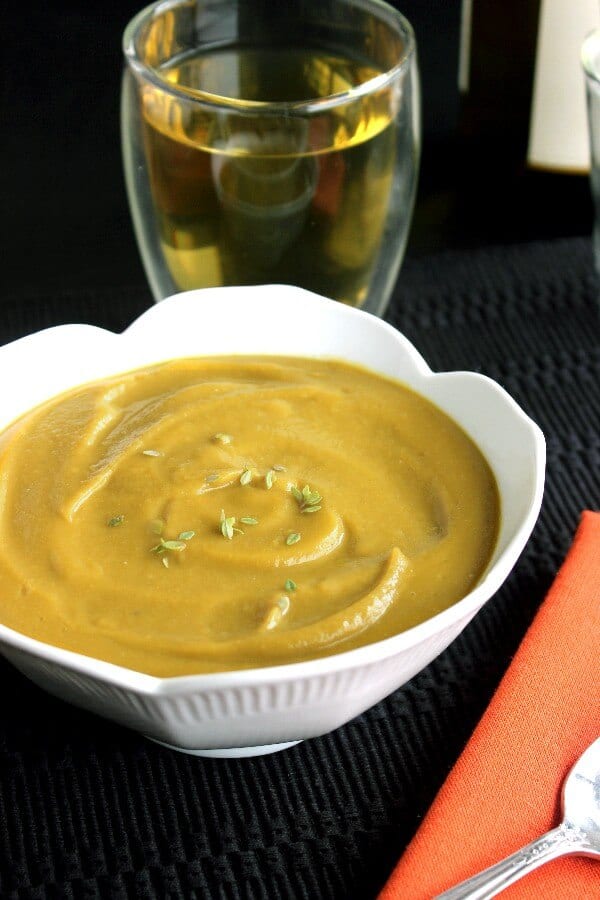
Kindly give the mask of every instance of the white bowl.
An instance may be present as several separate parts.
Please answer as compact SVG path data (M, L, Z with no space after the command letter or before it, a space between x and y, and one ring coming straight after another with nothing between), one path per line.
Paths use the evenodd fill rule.
M39 686L58 697L134 729L159 742L197 755L238 756L270 752L339 727L405 683L443 651L506 579L533 529L540 507L544 481L545 445L542 433L500 386L486 376L465 372L433 373L411 343L391 326L373 316L294 287L273 285L196 290L176 295L149 309L121 335L86 325L60 326L30 335L0 349L0 381L11 388L3 393L0 429L33 406L77 384L176 357L223 354L272 354L343 358L402 381L439 406L463 427L483 451L497 479L501 501L501 527L492 560L478 585L456 604L421 624L388 639L322 659L259 669L168 678L157 678L45 644L0 624L0 648L7 659Z

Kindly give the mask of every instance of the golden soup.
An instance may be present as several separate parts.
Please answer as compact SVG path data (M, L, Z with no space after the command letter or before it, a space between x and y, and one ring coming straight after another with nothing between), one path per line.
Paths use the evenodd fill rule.
M17 421L0 436L0 622L39 640L154 675L167 676L280 664L327 655L393 635L428 618L460 599L477 583L491 556L500 519L496 482L482 454L456 423L422 397L394 381L338 361L269 357L218 357L172 361L79 387L45 403Z

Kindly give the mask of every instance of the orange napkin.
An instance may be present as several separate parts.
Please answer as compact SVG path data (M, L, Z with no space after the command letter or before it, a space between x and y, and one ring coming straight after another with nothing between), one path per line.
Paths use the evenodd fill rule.
M482 719L383 890L378 900L427 900L507 856L560 823L560 791L565 776L583 750L600 736L600 513L584 512L571 550ZM500 896L512 900L600 900L600 861L579 857L567 857L546 864L516 883Z

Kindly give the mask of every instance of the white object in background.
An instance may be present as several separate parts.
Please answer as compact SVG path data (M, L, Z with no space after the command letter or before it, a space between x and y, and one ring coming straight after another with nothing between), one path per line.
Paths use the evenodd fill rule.
M584 81L581 74L580 49L586 35L599 23L598 0L541 0L527 161L531 167L579 173L589 172L590 164Z
M462 0L459 53L458 78L458 85L460 93L467 93L469 88L470 76L470 60L472 29L473 0Z

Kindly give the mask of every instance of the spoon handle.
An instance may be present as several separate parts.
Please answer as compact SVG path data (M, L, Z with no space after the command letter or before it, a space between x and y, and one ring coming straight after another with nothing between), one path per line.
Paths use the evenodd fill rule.
M543 864L561 856L579 852L581 845L577 831L566 824L562 824L494 865L454 887L438 895L434 900L486 900L493 897L527 874Z

